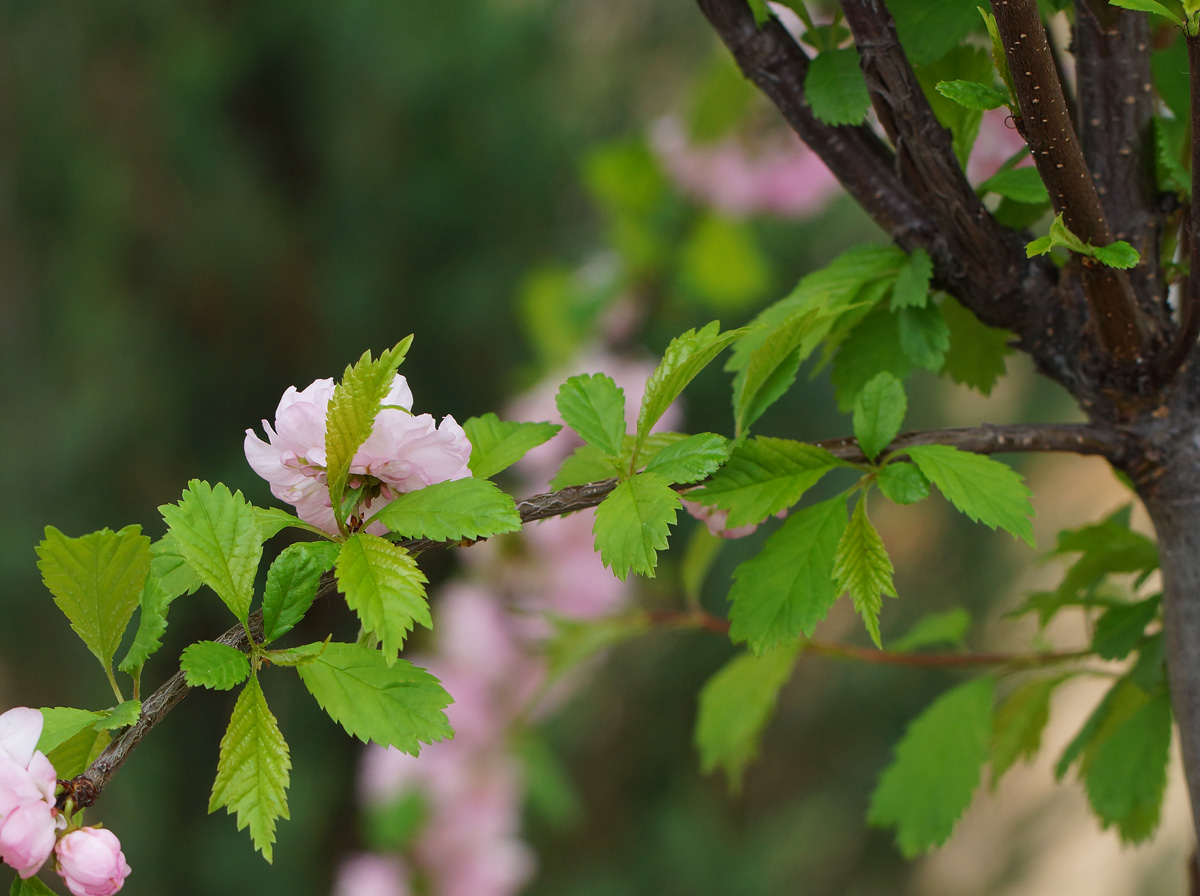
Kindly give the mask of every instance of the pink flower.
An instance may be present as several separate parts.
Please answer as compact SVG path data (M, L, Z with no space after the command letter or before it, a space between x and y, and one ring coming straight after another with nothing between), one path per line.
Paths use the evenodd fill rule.
M43 727L43 716L36 710L19 706L0 715L0 860L16 869L22 878L29 878L39 869L54 848L56 830L60 822L55 807L56 774L48 759L35 748Z
M90 827L86 827L68 833L60 838L54 849L57 856L57 869L73 896L110 896L122 888L124 880L131 872L117 838L109 830Z
M334 888L334 896L408 896L411 892L409 885L409 872L399 858L376 855L368 853L359 853L345 860L337 872Z
M438 425L430 414L412 415L412 395L404 377L397 374L367 440L361 445L350 464L351 484L367 484L377 492L359 511L367 517L399 495L438 482L470 477L468 465L471 447L463 429L448 415ZM294 506L300 518L332 534L338 531L328 492L325 449L326 412L335 387L332 379L321 379L301 391L289 386L277 409L274 429L265 419L262 423L270 443L265 442L248 429L244 445L247 459L254 470L271 484L272 495ZM387 530L376 522L367 530L379 535Z

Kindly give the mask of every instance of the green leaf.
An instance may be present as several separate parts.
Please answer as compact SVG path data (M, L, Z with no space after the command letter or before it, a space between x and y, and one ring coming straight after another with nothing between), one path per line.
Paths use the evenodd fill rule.
M616 457L620 454L625 432L625 393L605 374L572 376L560 388L556 397L556 405L565 422L586 442L610 457Z
M979 110L966 108L939 93L936 85L942 81L963 80L978 82L990 82L993 78L993 64L989 53L981 47L961 43L936 62L913 67L919 82L939 123L950 130L952 147L959 164L966 169L978 136L984 113Z
M937 92L965 108L976 110L990 110L1008 105L1010 98L1007 93L992 86L965 80L942 81L936 85Z
M867 821L876 826L895 826L897 843L903 855L909 859L946 841L958 819L970 803L980 779L992 734L992 706L994 686L992 679L984 677L963 684L944 694L912 722L896 749L894 761L883 774L872 798Z
M517 531L521 528L521 518L512 498L487 479L469 478L435 483L400 495L374 515L394 534L408 538L427 538L438 541L481 538L503 533Z
M799 366L812 352L833 326L835 317L820 310L805 309L794 313L775 326L760 344L750 352L745 366L738 376L734 392L734 413L738 433L743 435L755 421L790 388L795 379Z
M867 515L865 497L859 499L837 546L834 558L833 576L839 591L849 592L856 610L860 613L876 647L882 647L878 618L882 605L882 596L896 597L893 581L893 566L881 539Z
M546 614L546 620L553 627L553 632L545 642L544 651L547 663L546 675L549 682L556 682L564 675L601 652L650 630L651 622L645 613L636 612L603 618L580 619L552 614Z
M47 754L81 732L87 730L92 730L95 723L105 719L104 713L66 707L40 708L43 719L43 728L35 749Z
M702 480L719 468L728 459L730 452L729 443L724 437L711 433L700 433L670 444L654 455L647 465L646 472L656 473L671 483L686 484Z
M1012 352L1009 346L1011 334L1007 331L989 327L980 322L978 318L954 299L946 298L941 302L940 309L950 334L950 343L943 360L943 370L954 382L974 388L984 395L989 395L997 380L1004 375L1006 367L1005 357Z
M37 877L33 876L25 879L17 877L12 883L9 896L57 896L54 892Z
M879 309L867 315L846 337L835 354L831 375L839 408L843 413L852 410L855 399L864 386L880 372L887 371L903 381L911 372L913 364L903 345L900 330L900 316L883 309Z
M306 687L328 715L354 737L415 755L419 753L421 743L431 744L454 735L443 710L453 701L436 679L426 671L403 660L388 665L379 652L356 644L329 643L313 662L299 666L297 670Z
M198 686L218 690L229 690L245 681L250 674L250 663L245 653L231 646L213 641L199 641L185 648L181 657L181 668L184 672L187 684L194 687Z
M112 739L108 731L96 731L94 725L77 733L46 754L60 779L69 779L83 773L109 744Z
M888 8L894 17L899 38L911 63L918 65L932 63L955 48L967 35L978 29L980 22L977 10L978 0L888 0Z
M322 653L331 638L327 638L326 642L309 644L294 648L274 650L264 650L261 654L265 663L289 667L295 667L311 663Z
M929 497L929 482L914 464L903 462L891 462L881 469L876 478L876 483L883 494L896 504L905 505L916 503Z
M394 662L406 636L416 622L432 628L425 588L427 580L408 551L380 537L361 532L352 536L343 544L336 568L337 583L351 609L356 612L364 628L382 641L382 652L388 664Z
M263 596L263 644L269 643L291 630L303 617L315 598L325 567L319 553L309 549L309 543L292 544L281 552L269 569Z
M598 448L586 444L579 447L566 459L556 475L551 481L550 489L559 490L567 487L614 478L618 471L613 458Z
M1054 244L1051 236L1047 235L1029 242L1026 247L1027 258L1049 254Z
M689 330L672 340L665 352L662 360L647 381L638 417L633 456L635 462L652 428L695 376L709 364L722 350L742 336L747 331L738 329L720 333L720 321L713 321L699 330Z
M201 581L218 595L240 622L246 623L253 594L254 582L262 552L262 539L255 508L246 501L240 491L231 493L223 483L211 486L206 482L191 480L179 503L160 507L178 551L197 574Z
M1155 0L1110 0L1110 5L1137 11L1147 12L1167 18L1180 28L1184 28L1184 21L1168 8Z
M711 213L699 216L681 249L678 262L680 284L687 294L702 303L720 310L739 309L760 300L770 285L770 265L755 239L750 224Z
M1003 169L980 184L978 189L982 192L990 192L1015 201L1028 204L1043 204L1049 202L1049 194L1035 167L1029 167Z
M890 309L894 311L907 307L924 307L927 302L933 270L932 261L928 254L922 248L916 248L910 256L907 264L900 270L893 287Z
M948 327L939 307L931 304L923 308L904 308L898 314L900 343L904 353L915 366L936 373L942 368L947 350L950 344L950 335Z
M38 568L59 609L66 615L73 629L106 670L110 669L112 659L141 596L151 564L150 539L141 535L141 527L135 525L126 527L115 533L108 529L71 539L52 526L45 527L45 539L37 546Z
M346 368L341 381L335 388L327 409L325 446L329 494L339 527L344 533L345 513L343 499L353 457L359 448L371 434L376 417L394 382L397 369L404 358L413 339L409 336L373 361L370 351L365 352L356 363Z
M136 723L140 716L142 704L140 700L127 700L104 713L103 718L95 723L93 727L97 730L113 730L127 727Z
M648 472L638 474L623 482L597 507L593 524L596 550L600 553L602 562L623 582L630 571L653 578L657 560L657 551L667 548L669 526L676 522L676 513L681 505L679 496L671 487L667 480L655 473Z
M226 732L221 741L217 772L208 807L210 813L224 807L230 815L236 812L238 831L248 827L253 843L267 861L272 861L276 819L289 817L286 793L290 780L291 764L287 745L267 704L255 674L241 691Z
M327 539L330 535L318 527L304 521L292 514L279 508L262 508L255 506L255 510L261 537L264 542L273 537L285 528L295 528L310 532Z
M1035 547L1031 520L1033 509L1029 502L1029 492L1020 475L1007 466L990 458L944 445L911 446L906 452L922 472L958 510L973 520L981 522L993 529L999 527Z
M758 437L735 446L728 461L700 488L689 491L688 499L729 511L727 528L734 528L759 522L799 501L803 494L827 473L843 463L827 451L818 447L788 440L766 437Z
M723 769L733 790L739 790L744 769L757 755L762 733L775 709L780 690L790 677L801 649L798 643L775 649L761 656L745 653L734 657L709 679L700 691L694 741L700 754L702 769L707 773L719 767Z
M870 106L870 98L865 80L859 62L859 54L854 47L822 51L810 62L804 85L805 93L814 115L823 122L830 125L856 125L862 122Z
M971 621L969 613L961 607L944 612L927 614L918 619L906 634L890 643L892 651L906 652L937 645L962 646Z
M1140 261L1140 254L1126 241L1117 241L1105 246L1093 248L1092 255L1104 265L1119 269L1129 269L1137 266Z
M841 592L833 580L835 554L847 524L845 496L839 496L790 514L780 529L769 538L759 553L736 568L730 595L730 636L734 642L747 642L754 654L762 654L778 645L794 642L800 635L811 636L818 623L824 619Z
M853 423L855 435L865 456L872 461L898 434L907 410L907 402L903 387L897 378L883 371L867 383L855 401Z
M1097 621L1093 635L1092 648L1102 659L1113 660L1124 659L1144 639L1146 626L1158 618L1161 601L1159 595L1139 602L1111 607L1102 614Z
M1158 826L1167 776L1166 771L1172 732L1172 714L1169 698L1164 691L1138 708L1097 746L1085 774L1089 802L1104 826L1116 825L1122 840L1127 843L1139 843L1149 838Z
M773 15L766 1L767 0L747 0L754 17L756 25L760 27L771 18Z
M1033 679L1023 684L1006 697L995 710L994 731L991 747L991 786L994 790L1005 773L1020 760L1031 761L1040 749L1042 733L1048 721L1050 698L1055 688L1065 680L1067 676Z
M469 418L462 425L472 446L469 467L473 476L479 479L490 479L521 459L527 452L549 440L560 430L561 426L545 422L525 422L503 421L494 413L488 413L481 416Z

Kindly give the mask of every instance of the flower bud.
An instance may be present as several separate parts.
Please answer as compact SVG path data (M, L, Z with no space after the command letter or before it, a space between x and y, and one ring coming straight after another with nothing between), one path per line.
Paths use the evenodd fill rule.
M57 870L70 892L76 896L110 896L122 888L124 880L131 870L121 850L119 841L109 830L90 827L86 827L68 833L62 837L54 848L57 856Z

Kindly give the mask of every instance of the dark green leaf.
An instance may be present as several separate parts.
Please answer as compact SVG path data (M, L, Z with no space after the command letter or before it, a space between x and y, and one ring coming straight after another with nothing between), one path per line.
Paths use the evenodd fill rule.
M924 249L916 248L910 256L907 264L900 270L893 287L890 309L894 311L908 307L924 307L927 303L931 278L933 272L932 261Z
M813 114L820 120L831 125L856 125L862 122L870 106L870 98L860 65L858 52L854 47L822 51L811 61L805 80L805 94L811 106Z
M846 413L852 409L855 400L864 386L880 372L889 372L902 381L909 375L913 366L901 340L899 316L884 309L877 309L865 317L846 337L834 357L831 378L835 387L839 409Z
M1035 167L1003 169L979 185L980 192L991 192L1003 197L1027 204L1041 204L1049 202L1049 194Z
M1124 659L1140 642L1145 635L1145 627L1158 618L1161 601L1160 597L1156 596L1136 603L1111 607L1099 617L1094 630L1092 648L1102 659L1113 660Z
M1027 682L1015 690L1002 701L995 712L994 731L991 748L992 761L991 788L995 788L1005 773L1019 760L1032 760L1040 749L1042 733L1048 721L1050 698L1055 688L1065 679L1065 675L1051 678L1040 678Z
M956 47L967 35L980 28L981 23L976 0L888 0L888 8L895 20L900 40L911 62L918 65L932 63Z
M1006 367L1005 357L1012 352L1008 344L1012 336L1008 331L987 327L953 298L946 297L939 306L950 334L950 343L943 360L943 370L954 382L974 388L985 395L989 395L997 380L1004 375Z
M942 368L947 350L950 344L950 333L939 307L931 304L923 308L904 308L898 313L900 342L906 356L919 368L935 372Z

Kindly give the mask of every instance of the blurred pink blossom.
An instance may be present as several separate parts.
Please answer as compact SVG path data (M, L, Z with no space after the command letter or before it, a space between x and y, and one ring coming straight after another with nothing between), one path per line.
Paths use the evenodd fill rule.
M356 452L350 468L352 486L357 476L379 484L379 494L364 505L361 512L368 516L401 494L433 483L469 477L470 445L462 428L448 415L438 425L430 414L412 415L412 395L404 377L397 374L369 437ZM266 420L262 421L269 444L247 429L244 446L246 457L253 469L270 483L273 496L295 506L300 518L330 533L338 532L328 492L325 449L326 412L335 387L332 379L320 379L301 391L289 386L277 409L274 429ZM377 522L367 530L382 535L385 528Z
M704 523L712 535L723 538L736 539L751 535L757 528L757 524L747 524L730 530L726 524L728 519L729 511L684 498L682 502L684 509L694 518Z
M126 861L118 839L108 829L85 827L65 834L55 846L58 872L73 896L110 896L120 890L131 869Z
M1018 151L1027 146L1012 121L1010 111L1005 107L984 112L979 133L972 149L967 168L968 178L972 184L977 184L995 174L1003 163ZM1026 157L1018 167L1032 164L1032 158Z
M336 875L333 896L410 896L409 871L401 859L394 856L385 856L369 853L358 853L343 861Z
M43 727L43 716L38 710L18 706L0 715L0 860L16 869L22 879L34 875L54 849L56 832L61 822L55 806L56 773L47 757L35 748Z

